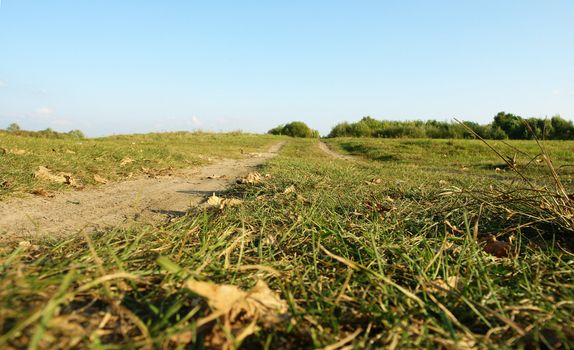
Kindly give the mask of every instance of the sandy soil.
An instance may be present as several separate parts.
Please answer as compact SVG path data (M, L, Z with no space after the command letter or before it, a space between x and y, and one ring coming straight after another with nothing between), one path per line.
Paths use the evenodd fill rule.
M244 176L277 154L285 143L280 143L275 145L265 153L248 154L246 158L237 160L225 160L203 167L179 171L177 175L160 178L140 178L128 181L106 185L93 189L59 194L52 198L39 197L12 199L0 202L0 239L19 238L49 234L60 235L78 232L82 230L91 232L111 227L116 227L137 222L151 222L167 217L184 215L190 208L199 205L208 196L224 190L239 177Z
M354 158L352 156L344 155L341 154L336 152L329 148L327 144L323 142L319 142L319 148L326 153L333 157L337 159L350 160L354 160Z

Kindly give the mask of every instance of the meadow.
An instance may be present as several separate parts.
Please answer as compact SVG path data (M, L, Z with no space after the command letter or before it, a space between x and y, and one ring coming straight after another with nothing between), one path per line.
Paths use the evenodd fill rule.
M96 186L106 183L120 181L139 176L152 176L174 174L179 169L208 164L212 160L227 158L239 158L243 154L265 149L275 142L277 137L236 133L222 134L174 132L170 133L122 135L91 139L24 137L0 131L0 198L19 196L32 193L49 194L56 191L74 190L74 186L80 188ZM52 181L43 181L33 175L40 166L46 167L56 174L63 173L70 174L74 180L74 185Z
M44 237L21 242L6 241L0 249L0 348L65 349L74 347L100 349L139 348L239 348L285 349L292 348L357 349L441 348L448 349L572 348L574 343L574 305L573 184L574 142L544 142L545 158L535 141L492 141L502 158L482 142L473 140L434 140L334 138L324 141L335 151L354 156L354 160L335 159L319 149L317 139L290 139L280 154L259 170L268 176L256 184L237 184L223 195L243 200L241 206L193 209L183 217L143 227L125 228L58 238ZM3 139L1 147L31 150L30 163L7 167L3 157L0 170L22 193L38 185L26 178L34 167L49 160L54 168L72 172L88 184L92 172L118 181L145 165L159 169L201 164L203 157L241 157L241 149L252 153L284 138L265 136L198 135L193 137L152 135L80 141L44 141L43 147L29 140ZM124 156L138 160L133 169L118 166ZM92 161L103 154L106 158L97 168ZM65 155L67 166L59 166L56 160Z

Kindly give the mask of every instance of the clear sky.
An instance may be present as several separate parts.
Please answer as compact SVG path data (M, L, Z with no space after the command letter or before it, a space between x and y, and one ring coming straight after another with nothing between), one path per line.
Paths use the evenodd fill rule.
M570 120L574 118L574 2L570 0L468 0L397 0L393 1L329 0L204 0L200 1L168 0L2 0L0 7L0 129L13 122L32 130L50 127L57 130L81 129L90 136L123 133L174 130L238 130L264 132L280 123L301 119L326 134L337 122L357 120L366 115L379 119L428 119L449 120L453 117L486 123L499 111L541 117L558 114Z

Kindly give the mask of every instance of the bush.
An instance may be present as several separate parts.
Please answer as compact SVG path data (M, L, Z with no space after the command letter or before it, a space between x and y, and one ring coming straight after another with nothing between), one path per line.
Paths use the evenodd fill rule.
M281 125L274 128L268 131L269 134L278 135L284 135L293 137L308 138L317 138L320 136L318 131L310 128L303 122L298 121L294 121L285 125Z

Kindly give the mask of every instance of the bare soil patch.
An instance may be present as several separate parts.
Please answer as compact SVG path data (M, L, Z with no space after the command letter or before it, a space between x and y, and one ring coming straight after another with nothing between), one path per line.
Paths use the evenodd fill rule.
M190 208L198 205L208 196L225 189L239 177L244 176L277 154L283 146L285 142L274 145L266 153L250 153L244 159L232 160L225 160L203 167L179 171L177 175L152 178L140 178L128 181L106 185L95 189L58 194L52 198L39 197L12 199L0 202L0 238L18 238L51 234L60 235L78 232L82 230L91 232L111 227L115 227L136 222L148 222L157 220L163 217L184 215Z

